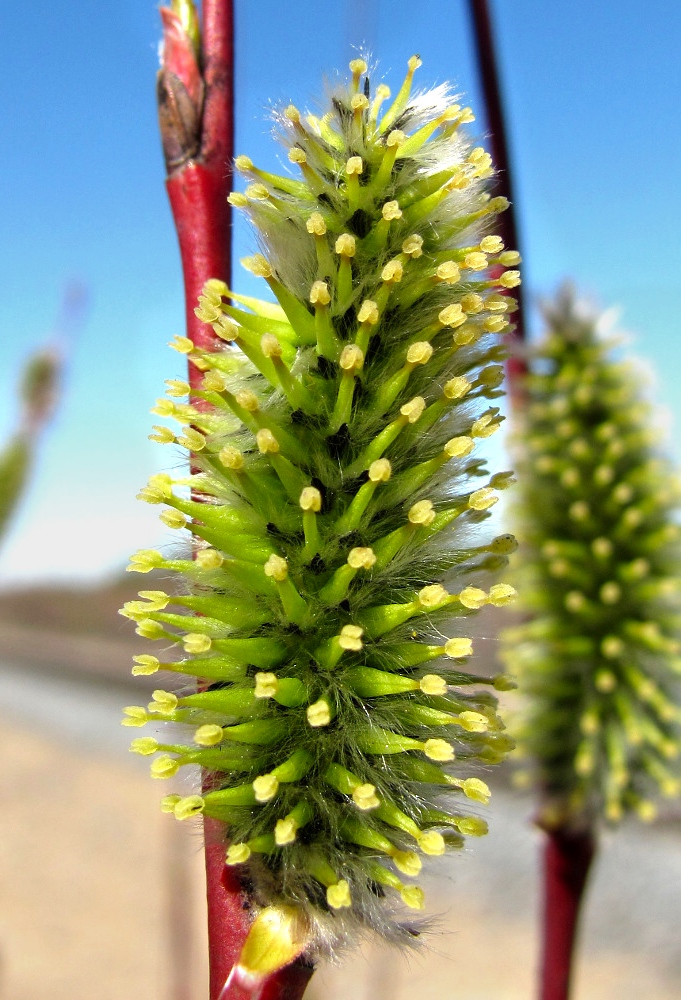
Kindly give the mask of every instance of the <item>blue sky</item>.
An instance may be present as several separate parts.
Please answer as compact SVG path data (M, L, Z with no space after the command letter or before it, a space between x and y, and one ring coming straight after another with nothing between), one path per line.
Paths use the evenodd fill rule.
M0 102L0 189L4 194L0 234L0 436L9 434L14 416L13 386L26 353L49 338L65 283L76 279L88 284L91 302L86 325L71 350L61 409L42 444L30 491L0 554L0 586L38 578L87 579L114 573L136 547L164 544L155 511L134 500L138 487L174 457L146 439L152 420L148 413L166 378L181 376L182 361L164 345L182 326L181 280L175 238L165 196L154 99L159 28L156 5L146 0L124 0L103 4L73 0L66 6L40 0L28 5L4 5L0 18ZM657 371L656 399L669 410L677 431L671 444L679 462L681 345L677 304L681 299L681 140L678 110L681 70L675 43L681 32L681 10L672 2L596 4L591 0L552 5L541 0L498 0L492 3L504 84L528 297L550 294L566 276L605 306L620 307L622 325L636 334L635 348ZM418 82L422 87L450 79L479 114L474 129L485 131L465 0L446 3L356 0L339 3L237 0L237 148L263 166L276 166L279 151L271 139L268 109L273 102L311 107L323 92L322 82L367 45L378 62L379 74L395 86L414 51L424 59ZM236 258L250 250L248 234L238 226Z

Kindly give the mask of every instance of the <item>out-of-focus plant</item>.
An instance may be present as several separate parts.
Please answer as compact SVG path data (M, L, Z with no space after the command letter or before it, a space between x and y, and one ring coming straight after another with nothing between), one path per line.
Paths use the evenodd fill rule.
M180 421L181 433L157 426L154 439L178 444L191 454L192 475L152 477L141 498L164 506L163 522L191 534L195 559L178 561L148 550L133 556L132 570L167 569L178 577L170 593L146 590L124 608L142 636L161 641L170 653L137 657L136 674L166 669L197 678L200 691L156 692L149 706L126 709L126 725L170 722L192 727L186 737L136 739L133 750L153 756L152 775L171 778L185 764L201 764L207 776L201 794L165 796L162 807L182 820L201 814L229 824L228 866L242 874L252 924L222 996L270 995L267 978L302 954L305 961L338 949L367 929L408 945L416 926L399 907L423 908L423 892L410 881L421 871L421 854L439 855L486 831L486 823L468 810L488 802L489 790L474 768L501 761L511 744L496 713L493 690L507 682L469 674L466 661L473 651L464 621L483 605L506 605L515 593L506 583L478 586L485 574L504 567L513 537L480 538L477 528L512 477L509 473L486 474L484 461L470 453L498 428L503 335L508 329L518 256L490 231L507 201L485 193L491 158L467 140L461 126L473 120L470 109L454 103L446 86L412 97L412 78L421 61L415 56L394 99L384 83L372 91L364 60L352 61L350 85L337 87L326 115L305 117L292 105L278 116L282 137L300 177L264 172L243 155L235 161L249 185L229 200L252 218L263 251L242 263L268 284L277 304L239 295L220 279L207 281L195 313L215 333L214 342L177 337L174 346L189 357L191 381L172 381L154 413Z
M5 532L11 517L26 487L39 437L52 412L55 401L60 364L58 356L54 350L47 348L33 355L26 364L22 377L19 392L20 413L17 429L0 453L0 536Z
M599 830L632 812L647 821L655 818L658 796L677 796L680 737L679 680L681 675L680 532L676 519L680 489L669 460L661 453L636 361L619 360L616 340L599 334L597 320L579 308L568 286L545 311L547 334L531 356L526 410L516 414L516 460L519 478L518 533L521 540L519 576L525 622L507 632L506 661L524 697L518 737L541 797L538 822L547 832L546 879L546 930L542 995L545 1000L561 1000L568 995L571 948L580 899Z

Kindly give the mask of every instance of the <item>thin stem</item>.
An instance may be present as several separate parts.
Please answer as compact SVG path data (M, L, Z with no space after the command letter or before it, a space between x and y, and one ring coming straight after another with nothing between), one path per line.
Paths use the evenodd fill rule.
M595 840L591 831L579 832L553 830L547 832L544 860L543 950L541 974L540 1000L568 1000L574 948L582 900L590 868L596 849Z

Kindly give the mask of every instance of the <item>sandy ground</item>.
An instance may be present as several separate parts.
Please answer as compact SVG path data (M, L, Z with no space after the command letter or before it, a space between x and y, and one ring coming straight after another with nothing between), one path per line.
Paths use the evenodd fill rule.
M196 833L158 813L158 798L170 788L149 778L146 763L124 751L131 732L117 729L116 705L126 704L125 692L76 690L78 723L74 722L66 694L41 682L22 687L21 682L0 684L0 801L0 1000L204 1000L207 996L200 845ZM430 912L442 914L427 949L407 960L385 949L370 947L348 957L342 967L318 970L306 997L317 1000L532 1000L537 957L535 940L538 838L528 820L532 804L500 788L493 795L492 832L425 880ZM605 842L590 890L584 930L587 942L578 966L573 1000L669 1000L681 996L681 829L676 822L651 828L627 827Z

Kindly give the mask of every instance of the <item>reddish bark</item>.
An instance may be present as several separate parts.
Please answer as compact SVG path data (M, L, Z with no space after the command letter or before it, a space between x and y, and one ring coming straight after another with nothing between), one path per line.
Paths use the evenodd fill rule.
M199 347L210 348L216 339L210 326L200 321L193 312L205 282L211 278L231 281L231 210L227 200L231 187L231 167L234 151L233 68L234 62L233 5L231 0L203 0L202 48L203 106L197 106L196 95L186 87L185 56L173 35L172 65L162 68L159 83L160 118L168 171L166 186L178 237L183 271L187 336ZM205 817L204 826L207 888L210 1000L300 1000L314 969L299 961L249 988L235 983L225 988L230 972L237 961L250 926L250 899L235 869L225 866L226 825ZM203 376L190 362L189 377L190 387L197 388Z
M542 958L540 1000L568 1000L574 947L582 899L595 849L595 841L591 832L574 832L562 830L547 831L544 861L543 953Z

